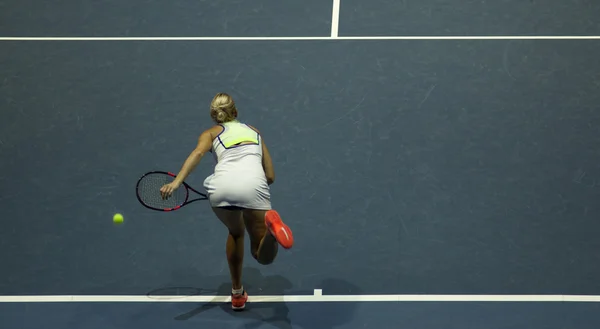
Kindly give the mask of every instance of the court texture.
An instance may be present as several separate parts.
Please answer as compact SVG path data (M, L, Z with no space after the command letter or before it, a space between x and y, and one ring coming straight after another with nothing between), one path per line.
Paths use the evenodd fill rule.
M287 0L58 1L0 0L0 329L128 329L203 328L358 329L599 329L600 321L600 2L589 0L456 0ZM143 173L154 170L178 171L202 131L210 126L209 102L218 91L232 94L240 110L240 119L261 130L273 158L277 179L271 190L273 204L294 231L296 244L292 250L281 250L274 264L262 266L245 253L244 284L250 296L246 311L233 313L228 302L231 288L225 253L226 230L203 200L171 213L149 211L136 200L135 183ZM186 182L200 190L215 162L206 156ZM121 226L112 223L113 213L123 213L125 220Z

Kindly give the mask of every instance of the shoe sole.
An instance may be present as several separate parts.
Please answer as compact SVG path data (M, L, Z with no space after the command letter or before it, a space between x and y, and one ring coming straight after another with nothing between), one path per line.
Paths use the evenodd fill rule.
M280 216L277 212L273 210L269 210L266 214L265 219L267 226L272 234L283 248L289 249L293 246L294 240L291 229L283 222Z

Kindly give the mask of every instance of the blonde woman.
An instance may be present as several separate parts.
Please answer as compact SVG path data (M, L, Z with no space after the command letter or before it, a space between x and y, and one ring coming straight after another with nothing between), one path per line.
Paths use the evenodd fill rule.
M160 190L163 198L168 198L195 168L206 153L211 152L217 162L213 172L204 182L212 209L229 231L226 246L226 252L232 283L232 309L237 310L243 309L248 298L241 281L244 250L244 236L247 229L250 238L251 254L261 264L271 264L277 255L279 245L287 249L291 248L294 242L292 233L289 227L285 225L276 211L271 209L269 185L274 182L275 176L271 157L259 131L253 127L237 120L238 113L234 100L227 93L218 93L211 102L210 115L216 125L201 133L196 149L191 152L174 181L164 186Z

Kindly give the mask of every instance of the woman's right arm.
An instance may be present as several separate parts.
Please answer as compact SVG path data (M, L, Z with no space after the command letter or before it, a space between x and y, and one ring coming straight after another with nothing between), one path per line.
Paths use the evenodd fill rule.
M262 147L262 162L263 170L264 170L268 185L270 185L274 183L275 177L274 169L271 157L267 147L262 136L259 130L252 126L248 125L251 128L257 132L260 136Z
M267 179L267 184L272 185L275 179L275 175L272 160L270 154L266 145L263 139L262 144L262 152L263 154L262 159L262 163L265 174Z

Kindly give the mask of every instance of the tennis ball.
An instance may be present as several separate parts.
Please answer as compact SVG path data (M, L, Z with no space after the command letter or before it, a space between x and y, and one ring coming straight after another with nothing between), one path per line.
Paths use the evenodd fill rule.
M118 224L124 223L123 222L124 219L122 214L121 214L118 213L113 216L113 223Z

